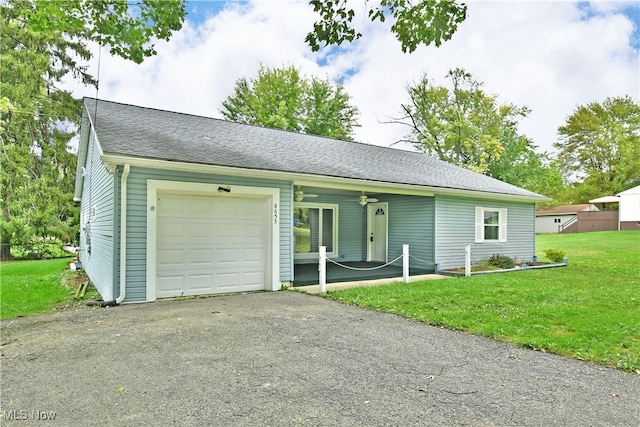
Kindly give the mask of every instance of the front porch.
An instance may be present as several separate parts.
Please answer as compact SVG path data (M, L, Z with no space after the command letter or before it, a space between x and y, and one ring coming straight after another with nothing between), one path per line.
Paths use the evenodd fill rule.
M338 283L403 278L402 250L405 244L409 246L411 256L409 274L413 276L431 274L435 271L434 256L434 218L435 200L433 195L423 193L403 194L384 192L371 187L344 188L330 188L314 186L296 182L294 186L293 223L293 287L319 285L318 259L320 246L327 247L326 283ZM329 260L334 260L348 267L340 267ZM382 261L394 261L389 265Z
M392 278L402 278L403 274L402 262L398 260L397 264L388 265L384 267L371 270L352 270L327 262L326 268L327 274L327 283L333 283L359 281ZM319 272L317 263L294 264L294 287L316 285L319 283ZM368 269L383 265L383 263L375 262L344 262L341 263L349 267L361 269ZM410 267L409 272L410 276L430 274L434 274L434 269Z

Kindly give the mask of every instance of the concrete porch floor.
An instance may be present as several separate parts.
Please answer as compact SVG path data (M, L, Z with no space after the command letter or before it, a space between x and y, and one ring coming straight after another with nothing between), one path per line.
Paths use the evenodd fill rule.
M327 283L367 281L379 279L386 279L391 278L396 282L398 277L402 281L403 272L401 263L383 266L380 262L350 261L342 264L355 269L349 269L327 262L326 269ZM319 283L318 263L294 264L294 279L293 286L296 287L320 284ZM434 273L434 268L419 268L412 265L409 272L410 276L424 275Z

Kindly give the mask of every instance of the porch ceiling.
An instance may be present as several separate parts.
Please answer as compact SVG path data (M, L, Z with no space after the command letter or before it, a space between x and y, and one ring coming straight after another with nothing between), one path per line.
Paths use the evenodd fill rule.
M320 185L316 182L310 181L296 181L293 182L295 187L301 186L303 191L308 194L319 193L326 195L338 194L343 195L350 192L354 197L359 196L363 190L368 196L372 196L384 194L401 194L410 195L433 196L434 193L421 190L409 190L398 188L381 188L370 182L364 182L358 185L354 184L326 184Z

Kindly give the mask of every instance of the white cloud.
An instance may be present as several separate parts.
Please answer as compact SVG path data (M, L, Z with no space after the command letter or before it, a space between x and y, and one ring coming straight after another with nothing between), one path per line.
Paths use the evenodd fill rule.
M513 2L493 1L470 2L467 20L460 27L453 40L439 47L421 47L411 54L402 54L399 44L386 28L363 23L365 37L322 62L323 53L312 53L303 40L317 18L306 1L257 1L250 4L229 3L223 10L195 27L189 23L167 43L157 44L158 55L139 66L107 55L103 48L100 71L100 98L152 107L218 117L221 103L230 94L237 78L255 76L259 63L274 67L290 64L298 66L308 76L344 78L344 86L361 113L355 139L365 142L388 146L403 136L406 130L403 126L378 123L400 113L400 104L406 101L405 84L418 80L424 72L442 84L449 68L462 67L483 83L486 92L498 95L501 102L529 106L532 110L530 117L522 122L520 129L544 150L549 150L556 137L556 131L577 106L612 96L629 95L637 99L640 93L640 66L637 46L631 45L636 23L621 12L625 7L634 6L633 2L598 2L585 7L584 3L524 1ZM75 95L95 96L95 89L75 88ZM97 56L92 65L96 75Z

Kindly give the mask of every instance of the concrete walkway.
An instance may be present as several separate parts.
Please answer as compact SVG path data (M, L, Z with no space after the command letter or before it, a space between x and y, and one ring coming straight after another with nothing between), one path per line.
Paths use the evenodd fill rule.
M387 285L395 283L403 283L403 277L397 277L395 278L390 278L356 281L347 282L327 283L326 286L326 291L333 291L357 287ZM409 276L409 282L423 281L428 280L448 279L452 277L438 274L427 274L421 275ZM294 287L295 290L311 294L320 294L320 285L309 285L305 286Z

